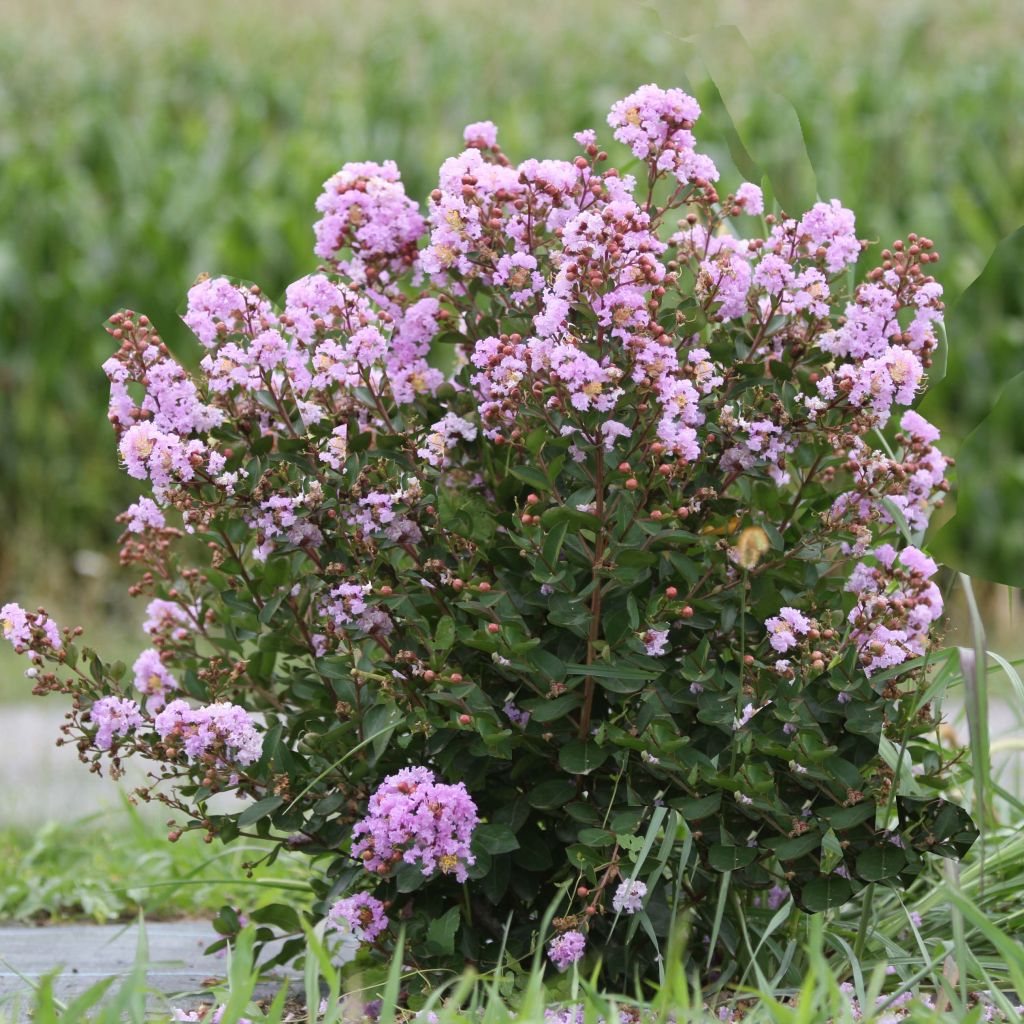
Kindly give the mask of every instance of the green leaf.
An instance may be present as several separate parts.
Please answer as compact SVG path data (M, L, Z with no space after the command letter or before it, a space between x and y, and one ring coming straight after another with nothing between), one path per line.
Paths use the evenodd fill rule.
M816 833L812 833L785 840L773 850L780 861L793 860L806 855L817 849L820 845L821 837Z
M813 879L798 892L798 903L807 911L815 913L840 907L846 903L852 896L852 887L846 879L836 876L830 876Z
M263 798L247 808L238 816L237 823L239 827L245 827L254 823L271 814L285 802L282 797L274 795Z
M454 620L451 616L445 615L438 622L435 632L434 640L435 652L437 654L442 655L452 647L455 637L455 624Z
M551 779L535 787L529 794L528 799L531 806L538 809L554 809L573 799L576 794L576 787L574 783L566 779Z
M298 913L294 907L286 904L271 904L253 911L249 916L252 921L261 924L273 925L287 932L295 932L301 930L301 921Z
M679 811L683 818L690 820L698 820L711 816L717 812L721 804L722 797L721 793L717 792L703 798L676 798L668 801L669 806Z
M879 881L897 876L906 865L907 860L903 851L895 845L887 844L886 846L869 849L859 855L856 861L856 875L866 881Z
M544 562L552 569L556 568L568 528L568 522L561 522L552 527L545 538L542 550Z
M600 521L596 515L583 512L567 506L557 506L547 509L541 516L542 526L549 530L561 523L566 523L575 533L582 529L594 531L600 528Z
M603 688L615 693L629 694L641 689L643 684L655 678L661 673L629 666L596 662L590 665L569 664L566 668L568 676L588 676L600 681Z
M534 722L545 723L557 720L580 705L581 699L577 693L569 693L553 699L536 698L523 701L521 706L530 712Z
M715 844L710 847L708 854L709 863L716 870L721 872L734 871L748 866L756 859L758 852L757 847L735 846L720 844Z
M449 956L453 954L455 937L459 926L460 907L455 905L442 916L431 921L427 933L427 940L429 945L436 954Z
M489 853L493 855L510 852L519 849L519 843L510 827L503 824L483 824L477 826L473 833L473 844L478 844Z
M574 740L561 748L559 755L559 763L563 770L574 775L585 775L599 767L607 760L610 752L599 747L591 740L584 741Z
M612 560L619 566L630 568L645 568L658 564L658 555L650 551L635 549L625 549L614 555Z
M849 807L838 807L826 808L816 811L819 817L826 819L835 830L843 831L863 822L875 815L875 805L873 801L866 801Z
M549 490L551 486L545 473L537 467L530 465L510 466L510 473L516 478L521 480L536 489L545 491Z
M601 848L609 846L615 841L615 832L606 829L593 827L585 827L580 830L578 839L584 845L596 848Z

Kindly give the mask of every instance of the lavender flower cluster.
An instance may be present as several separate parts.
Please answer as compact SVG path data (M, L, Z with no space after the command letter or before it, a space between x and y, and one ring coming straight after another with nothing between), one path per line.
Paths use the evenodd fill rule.
M453 875L459 883L467 880L467 868L476 862L470 847L473 831L478 822L477 808L462 782L452 785L436 782L433 772L424 767L411 767L386 778L369 800L367 817L353 828L353 855L363 858L366 869L379 875L387 875L398 862L417 865L427 877L436 871Z

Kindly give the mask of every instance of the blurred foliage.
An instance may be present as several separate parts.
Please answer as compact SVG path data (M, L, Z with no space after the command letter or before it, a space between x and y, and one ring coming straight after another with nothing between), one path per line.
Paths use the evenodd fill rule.
M1024 588L1024 355L1024 293L1020 286L1024 257L1024 227L1000 242L980 277L965 291L946 316L951 343L946 376L930 391L923 404L924 414L953 423L964 443L950 448L958 460L955 514L936 534L931 543L938 557L959 570L989 580Z
M938 275L952 295L972 282L999 241L1024 222L1024 86L1018 50L1024 7L1008 0L905 1L868 0L849 9L802 0L770 5L744 0L682 5L601 0L480 5L469 0L359 4L346 0L256 0L183 5L163 0L99 0L76 6L54 0L0 0L0 398L0 508L6 541L0 547L0 586L31 601L52 594L43 566L83 547L110 551L114 516L136 493L119 471L105 417L106 385L99 368L110 346L99 324L120 305L148 312L183 359L195 356L175 312L195 276L204 270L259 281L272 296L312 266L312 203L323 180L346 160L396 158L414 197L430 191L441 159L459 148L464 123L491 117L511 156L574 154L564 128L602 127L610 103L643 81L687 85L706 106L727 105L736 133L702 141L724 166L730 154L746 175L754 162L783 178L799 161L780 126L792 103L800 119L819 192L855 208L861 233L886 242L911 229L932 236L945 256ZM1024 336L1014 273L986 276L970 298L983 314L950 337L953 347L970 353L948 407L931 410L957 438L985 417L995 398L995 385L1020 371Z
M248 878L243 864L268 853L268 845L257 841L230 851L206 846L198 835L186 834L175 844L167 842L167 831L126 802L122 809L71 821L54 821L32 833L6 823L0 830L0 916L6 919L37 922L89 918L97 922L134 919L141 909L150 920L207 914L226 903L250 913L287 893L295 904L302 906L310 861L287 852L272 868L259 867ZM211 928L210 941L217 939Z

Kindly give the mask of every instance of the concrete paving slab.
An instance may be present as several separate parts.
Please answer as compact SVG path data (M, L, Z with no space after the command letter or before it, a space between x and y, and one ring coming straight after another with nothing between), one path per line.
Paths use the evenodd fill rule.
M56 968L63 968L53 987L56 997L66 1003L100 980L109 977L125 978L131 973L140 939L138 925L105 925L71 924L37 927L12 925L0 928L0 1005L16 1006L20 1019L27 1019L33 985ZM148 922L145 927L149 949L147 979L150 987L165 996L171 1005L186 1007L196 1004L212 979L223 979L226 969L225 958L202 953L216 936L208 921ZM297 975L282 974L278 982L261 983L261 994L274 995L283 981L297 979ZM155 1009L163 1002L157 994L151 1001ZM184 993L191 997L174 998Z

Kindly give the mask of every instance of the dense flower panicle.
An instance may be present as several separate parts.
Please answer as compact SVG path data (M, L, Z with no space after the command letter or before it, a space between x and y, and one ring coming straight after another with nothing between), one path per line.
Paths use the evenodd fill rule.
M239 706L227 703L217 703L194 709L184 700L178 699L169 703L154 719L155 730L162 740L180 742L188 760L195 761L212 757L219 764L248 766L259 760L262 752L262 736L257 730L249 713Z
M252 334L258 325L275 321L272 306L266 298L251 289L238 286L223 276L199 281L189 290L186 311L182 319L193 331L204 346L212 349L225 334Z
M846 588L857 596L857 602L848 617L866 675L900 664L909 658L923 655L927 648L929 627L942 615L943 603L940 589L930 580L937 570L936 563L917 548L909 546L897 553L890 545L883 545L872 552L875 563L861 562L856 566Z
M348 163L325 183L323 192L316 202L316 208L323 215L314 228L317 238L316 255L333 260L343 250L350 250L351 259L337 259L337 268L359 282L400 273L415 261L417 242L426 227L417 204L407 196L396 164L391 160L381 164L372 162Z
M94 703L89 711L89 720L97 729L94 741L96 748L102 750L109 749L115 737L125 737L133 730L141 727L144 721L138 703L133 700L111 696L101 698Z
M849 549L855 554L863 554L872 541L872 532L864 525L876 517L886 524L894 522L890 504L900 510L911 530L922 531L927 528L933 511L948 489L945 477L950 461L933 444L939 437L939 431L915 411L907 410L900 420L901 434L897 438L905 443L902 458L872 449L861 439L855 437L847 465L852 477L852 487L837 497L829 513L833 521L848 521L858 533L858 539Z
M809 253L824 249L825 264L829 272L834 274L856 261L860 253L860 245L855 232L855 218L853 212L843 207L837 199L832 199L829 203L819 202L801 219L798 230Z
M336 926L343 919L358 940L362 942L373 942L389 926L383 904L380 900L368 893L358 893L352 896L344 898L333 904L328 913L328 923Z
M199 439L184 441L178 434L163 432L150 423L141 423L127 429L120 440L119 448L128 475L141 480L150 479L157 497L163 496L172 484L191 481L195 476L196 470L208 461L206 445Z
M701 180L709 182L718 180L718 171L711 159L695 152L695 141L690 129L702 113L697 101L678 89L664 90L653 84L642 86L633 93L614 104L608 118L616 140L629 146L636 157L649 162L659 170L671 172L681 184Z
M624 879L618 886L612 900L612 907L617 912L621 912L631 915L643 909L643 902L648 892L646 884L637 880Z
M353 855L362 857L367 870L385 875L397 861L420 865L424 876L439 871L443 874L453 874L458 882L465 882L468 868L476 862L469 845L478 820L476 806L462 783L452 785L436 782L433 773L425 767L412 767L388 777L370 798L367 816L353 828L353 837L359 839L353 846Z
M586 938L580 931L571 930L565 932L553 939L548 948L548 957L558 970L565 971L568 967L582 959L586 949Z
M378 606L370 605L365 599L372 589L369 584L353 583L342 583L330 590L320 606L320 616L326 620L326 628L331 633L344 633L352 629L380 636L386 636L393 630L394 625L387 612Z

